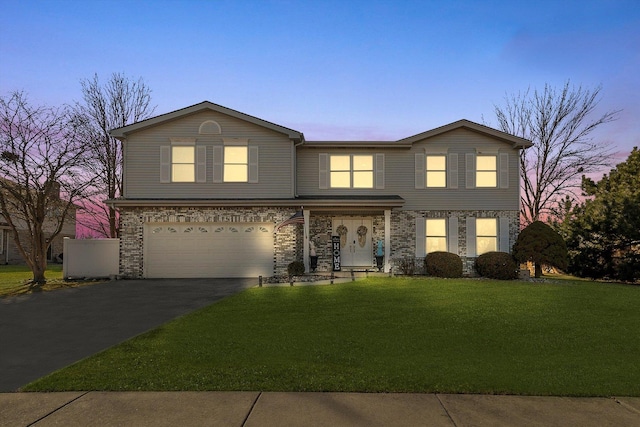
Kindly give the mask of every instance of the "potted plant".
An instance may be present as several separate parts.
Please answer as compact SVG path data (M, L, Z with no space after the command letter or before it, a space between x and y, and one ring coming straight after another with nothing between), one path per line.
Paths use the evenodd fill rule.
M377 248L375 257L376 261L376 265L380 273L383 269L384 265L384 255L382 242L380 239L377 243Z
M310 248L310 257L309 255L310 261L310 267L313 272L315 272L317 268L318 261L318 257L316 254L315 246L313 242L311 241L309 242Z

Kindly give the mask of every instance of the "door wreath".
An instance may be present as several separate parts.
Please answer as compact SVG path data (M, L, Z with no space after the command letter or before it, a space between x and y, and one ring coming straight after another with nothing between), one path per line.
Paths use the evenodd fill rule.
M364 247L366 243L366 237L368 230L366 226L362 225L360 226L359 226L357 230L358 240L360 247Z
M336 231L340 237L341 248L346 246L346 239L348 230L346 226L342 225L341 225L337 227Z

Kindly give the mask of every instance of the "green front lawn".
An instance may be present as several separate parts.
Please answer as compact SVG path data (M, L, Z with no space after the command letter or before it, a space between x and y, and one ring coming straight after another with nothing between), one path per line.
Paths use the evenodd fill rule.
M25 265L0 265L0 298L10 297L27 294L33 292L33 290L28 283L33 279L33 272ZM63 279L62 264L48 264L45 274L47 283L38 290L43 291L50 291L65 288L71 288L93 284L100 283L100 280L81 280L69 281Z
M174 321L39 380L24 388L29 391L94 390L231 390L484 393L593 396L640 395L640 287L579 281L562 281L544 284L514 281L372 278L353 283L322 286L253 288Z
M14 295L27 292L29 287L26 283L32 279L33 279L33 274L30 268L25 265L0 265L0 296ZM46 269L45 277L49 280L56 282L62 280L62 264L49 264Z

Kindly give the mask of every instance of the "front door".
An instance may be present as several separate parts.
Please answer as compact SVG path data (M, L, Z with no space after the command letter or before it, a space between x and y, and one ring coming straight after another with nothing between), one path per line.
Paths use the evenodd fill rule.
M341 264L345 267L370 267L373 265L372 244L372 220L369 218L333 218L333 235L340 235L341 251Z

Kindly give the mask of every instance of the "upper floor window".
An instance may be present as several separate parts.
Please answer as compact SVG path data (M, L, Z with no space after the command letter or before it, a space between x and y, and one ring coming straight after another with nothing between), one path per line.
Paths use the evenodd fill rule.
M446 177L447 173L446 169L447 157L444 155L426 155L426 187L431 188L445 188L447 185Z
M497 187L497 156L493 155L478 155L476 158L476 187Z
M171 146L171 182L195 182L195 146Z
M446 219L426 219L426 253L429 253L439 251L447 251L447 228Z
M224 175L223 182L248 182L248 146L224 146Z
M415 153L415 189L434 189L441 188L458 189L458 175L459 168L458 153L446 153L446 148L438 148L432 147L424 152L420 151Z
M480 255L484 253L498 250L498 218L476 218L476 254Z
M330 181L330 188L373 188L374 166L373 155L331 155L329 159Z

